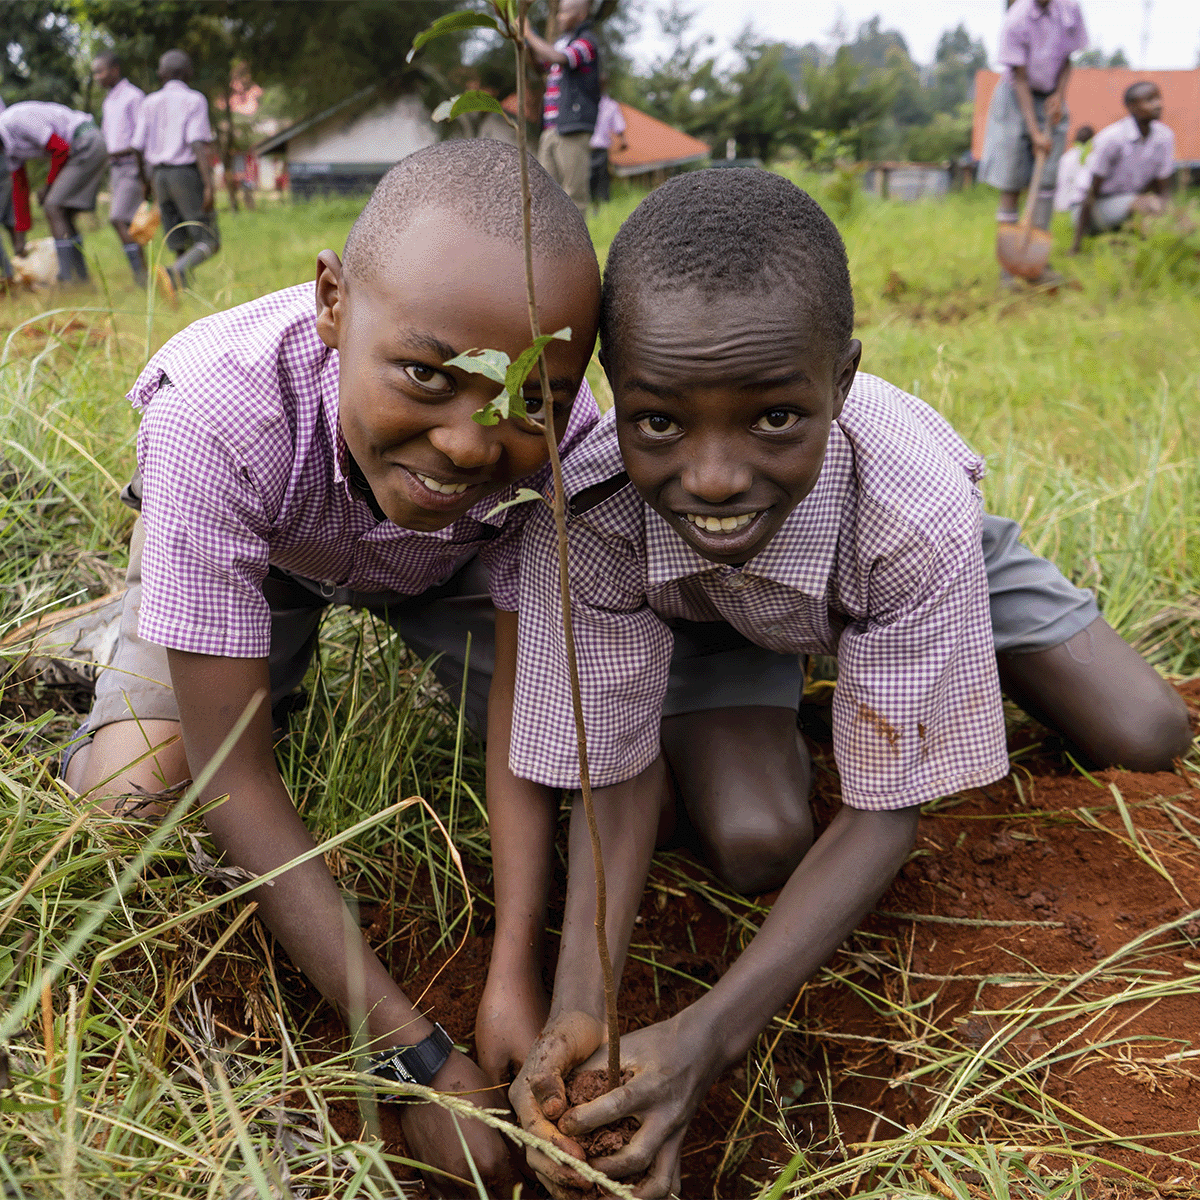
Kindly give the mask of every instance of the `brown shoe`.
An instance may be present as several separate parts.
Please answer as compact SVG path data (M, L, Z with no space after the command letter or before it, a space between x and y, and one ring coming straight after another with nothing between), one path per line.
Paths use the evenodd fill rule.
M24 624L0 640L0 655L17 659L16 670L19 677L27 679L39 678L49 686L93 688L100 669L110 664L114 658L118 640L124 591L120 591L67 609L44 614Z

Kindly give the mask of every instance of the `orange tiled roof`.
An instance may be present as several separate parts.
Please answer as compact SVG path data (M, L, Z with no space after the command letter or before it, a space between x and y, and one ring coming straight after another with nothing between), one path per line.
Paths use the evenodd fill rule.
M1200 68L1189 70L1140 71L1126 68L1076 68L1072 74L1067 95L1067 105L1070 116L1069 138L1073 138L1075 129L1087 123L1097 131L1128 115L1121 96L1127 87L1140 80L1152 81L1159 86L1163 99L1163 120L1175 133L1177 162L1200 163ZM975 103L972 152L977 159L982 153L988 106L1001 75L991 71L978 71L975 82Z
M628 176L696 161L709 157L710 145L622 102L620 106L626 123L626 150L610 148L610 161L617 176Z

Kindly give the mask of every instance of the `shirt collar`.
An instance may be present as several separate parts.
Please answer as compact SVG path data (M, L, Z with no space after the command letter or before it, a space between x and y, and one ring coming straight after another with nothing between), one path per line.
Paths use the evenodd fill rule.
M692 550L661 516L647 506L645 531L647 584L656 586L711 572L720 575L738 574L772 581L821 601L826 597L833 568L845 505L853 477L853 456L848 442L836 422L832 426L822 470L814 490L799 503L764 550L739 568L713 563Z
M1154 136L1158 122L1151 120L1147 133L1143 138L1136 119L1130 114L1120 122L1122 140L1129 142L1150 141Z

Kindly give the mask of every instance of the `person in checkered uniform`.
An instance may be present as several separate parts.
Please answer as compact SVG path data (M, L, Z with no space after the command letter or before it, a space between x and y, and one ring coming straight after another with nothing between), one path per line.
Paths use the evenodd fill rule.
M989 783L1008 774L1001 684L1101 761L1164 767L1190 740L1180 698L1099 617L1092 598L1016 542L1016 526L984 514L979 486L985 463L927 403L861 371L846 253L834 225L808 195L781 177L755 169L697 172L675 178L646 198L614 239L607 262L601 313L602 358L616 402L565 463L575 635L591 774L607 872L609 940L617 973L625 958L654 846L676 813L666 750L696 847L724 880L746 893L782 889L761 929L724 977L694 1005L621 1039L627 1084L567 1114L562 1080L577 1063L604 1064L604 1000L592 929L595 881L578 802L573 806L563 935L548 1020L509 1093L524 1127L577 1154L572 1136L628 1115L640 1123L627 1148L592 1164L618 1178L650 1170L639 1196L678 1193L680 1148L688 1123L712 1081L744 1055L763 1029L870 910L911 852L921 803ZM816 840L807 801L812 771L790 712L750 711L737 739L694 740L688 756L671 753L671 731L660 720L675 624L725 622L760 646L781 654L837 656L832 732L844 803ZM580 786L551 521L540 505L523 528L510 792L525 812L537 793ZM527 918L535 892L510 881L497 903L497 945ZM490 787L495 878L537 875L527 855L513 862L496 841L507 790ZM743 782L705 793L694 781L713 772L716 745L736 758ZM579 1180L558 1163L531 1153L530 1161L557 1194ZM509 980L510 996L532 990Z

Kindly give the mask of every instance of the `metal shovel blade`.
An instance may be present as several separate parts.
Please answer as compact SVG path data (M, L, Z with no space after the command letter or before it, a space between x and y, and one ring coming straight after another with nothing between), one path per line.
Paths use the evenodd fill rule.
M1022 223L1001 227L997 234L996 253L1001 266L1014 275L1030 281L1036 280L1045 268L1051 252L1052 238L1049 232L1033 227L1026 226Z

